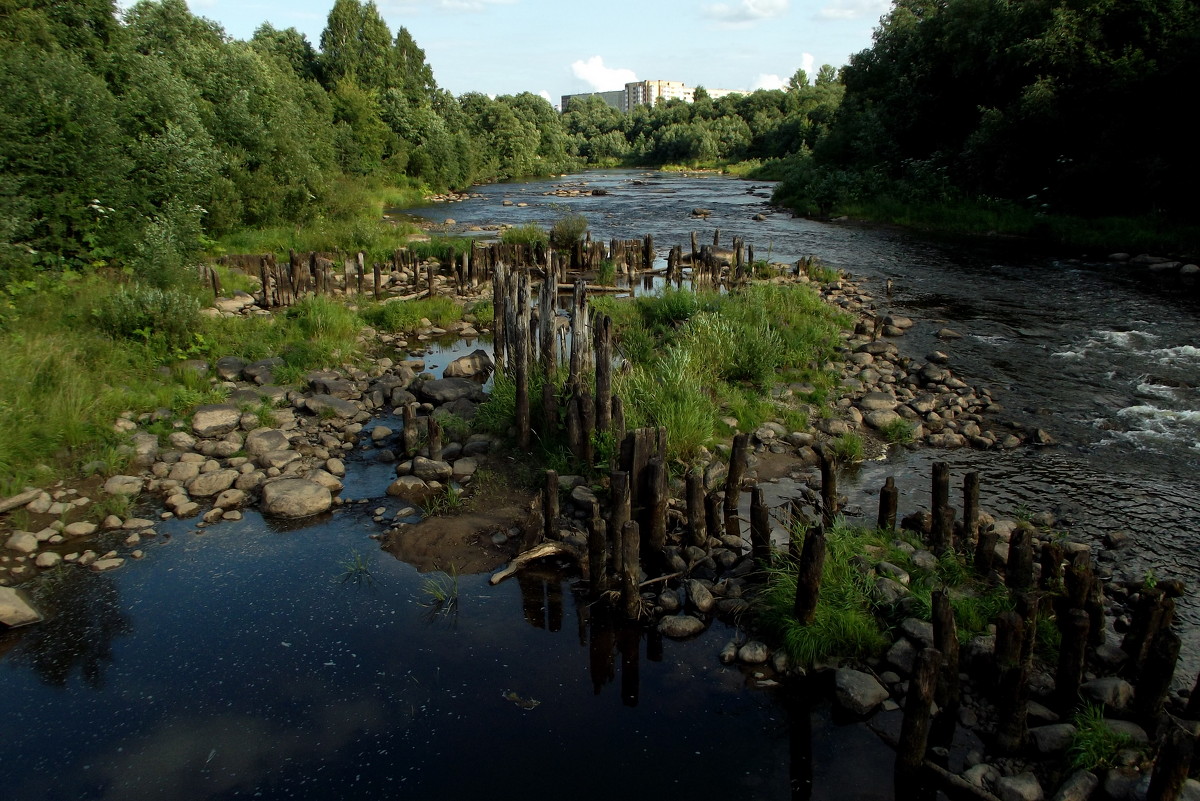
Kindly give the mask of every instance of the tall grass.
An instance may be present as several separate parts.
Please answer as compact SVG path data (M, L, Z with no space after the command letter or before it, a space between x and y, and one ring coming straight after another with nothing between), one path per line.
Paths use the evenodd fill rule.
M549 240L549 235L546 230L534 223L511 227L501 231L500 241L506 244L545 245Z
M880 653L887 643L882 626L873 610L873 590L870 579L853 564L853 557L863 553L868 544L878 544L878 537L873 533L851 529L841 521L827 533L827 552L822 577L820 595L813 624L800 625L792 614L796 590L797 574L796 565L789 560L768 569L766 586L756 605L761 622L780 636L790 658L799 664L809 665L832 656L863 658Z
M411 332L420 328L422 319L427 319L435 326L444 327L460 320L462 316L462 309L449 297L434 297L425 299L401 300L369 305L361 311L361 315L366 322L375 327L392 332Z

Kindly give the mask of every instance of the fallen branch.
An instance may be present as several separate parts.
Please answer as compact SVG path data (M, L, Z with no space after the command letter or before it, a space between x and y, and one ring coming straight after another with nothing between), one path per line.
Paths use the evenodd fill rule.
M578 561L579 556L574 549L562 543L556 542L546 542L520 554L511 561L508 566L491 576L488 583L494 586L513 575L531 562L548 557L559 556L568 556Z
M23 506L31 502L40 496L41 491L37 489L33 489L24 492L4 500L0 501L0 513L7 512L18 507Z

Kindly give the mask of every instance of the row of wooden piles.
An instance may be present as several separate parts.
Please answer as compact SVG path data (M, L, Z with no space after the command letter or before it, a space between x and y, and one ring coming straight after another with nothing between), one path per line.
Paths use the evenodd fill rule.
M1001 754L1016 754L1026 745L1033 655L1040 616L1051 617L1060 637L1052 705L1067 718L1077 710L1089 652L1106 644L1103 584L1095 574L1090 550L1081 548L1067 553L1060 541L1047 540L1035 551L1032 526L1018 524L1011 536L1006 564L996 565L997 533L979 525L979 474L967 473L963 485L963 519L959 522L950 500L950 472L947 463L934 463L932 486L932 527L926 543L935 555L973 552L973 568L982 579L1007 585L1015 608L998 616L991 683L997 716L994 749ZM1180 585L1142 587L1120 647L1126 656L1119 674L1134 686L1132 716L1160 746L1148 797L1152 801L1176 798L1187 776L1196 741L1195 726L1184 727L1164 712L1180 652L1180 638L1171 629ZM940 591L933 593L933 647L920 649L910 683L898 748L897 782L910 784L918 772L932 765L926 758L931 736L942 745L951 741L961 698L959 641L949 593ZM897 491L891 477L880 491L878 526L889 531L895 526ZM1200 720L1200 677L1182 717L1191 721ZM938 709L936 722L931 716L931 704ZM1035 559L1041 568L1035 583Z

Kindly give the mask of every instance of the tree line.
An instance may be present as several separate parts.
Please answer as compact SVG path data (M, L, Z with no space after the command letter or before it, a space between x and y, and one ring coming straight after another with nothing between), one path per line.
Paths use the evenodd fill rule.
M295 29L262 25L248 42L231 39L218 24L192 14L183 0L142 0L119 15L113 0L0 0L0 268L122 264L147 281L170 274L210 239L245 226L306 223L318 216L345 213L343 191L355 179L440 189L462 189L474 183L569 171L591 164L697 162L779 157L815 136L831 119L841 94L832 67L788 90L712 101L701 91L695 105L673 102L623 115L595 101L580 103L564 116L532 92L494 98L475 92L456 97L438 86L423 51L403 26L393 34L372 1L335 0L317 47Z
M897 0L874 33L872 47L852 56L842 73L846 93L828 133L810 151L799 151L786 162L781 197L802 209L822 211L887 193L915 202L1001 201L1052 214L1093 215L1156 215L1177 220L1195 220L1200 162L1185 107L1200 78L1200 5L1192 0Z

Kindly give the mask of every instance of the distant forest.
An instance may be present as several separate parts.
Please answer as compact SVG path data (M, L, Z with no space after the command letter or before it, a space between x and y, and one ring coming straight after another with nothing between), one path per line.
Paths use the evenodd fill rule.
M546 100L529 92L492 99L476 92L456 97L439 88L423 51L403 27L393 34L372 2L336 0L317 45L295 30L262 25L249 41L231 40L217 24L191 14L183 0L144 0L119 15L112 0L0 0L0 276L16 268L155 263L157 269L184 262L210 239L244 227L307 221L341 213L355 181L438 190L497 180L565 172L592 165L717 165L749 162L761 175L783 178L779 198L802 211L825 212L873 192L900 192L915 201L990 197L1062 212L1195 215L1199 173L1193 131L1182 121L1200 76L1200 13L1194 0L900 0L881 22L871 46L839 72L825 65L812 79L798 70L786 89L712 99L698 89L694 104L672 101L622 114L591 98L560 116Z

